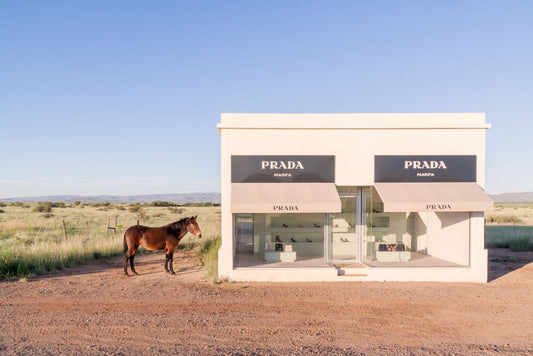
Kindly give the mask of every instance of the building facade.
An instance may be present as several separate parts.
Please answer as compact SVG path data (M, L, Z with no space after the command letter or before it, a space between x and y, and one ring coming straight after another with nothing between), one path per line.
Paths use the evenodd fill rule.
M222 114L218 127L221 137L221 213L222 245L219 251L219 277L238 281L424 281L487 282L487 251L484 247L484 211L493 208L493 203L485 192L485 148L486 130L491 126L485 122L485 114L475 113L402 114Z

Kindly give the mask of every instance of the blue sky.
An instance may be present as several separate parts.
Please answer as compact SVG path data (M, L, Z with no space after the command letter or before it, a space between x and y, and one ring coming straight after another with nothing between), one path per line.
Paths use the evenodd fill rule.
M61 194L116 194L121 195L219 191L220 141L216 126L222 112L485 112L492 127L487 134L487 189L489 193L533 191L533 104L533 1L309 1L225 1L0 1L0 198Z

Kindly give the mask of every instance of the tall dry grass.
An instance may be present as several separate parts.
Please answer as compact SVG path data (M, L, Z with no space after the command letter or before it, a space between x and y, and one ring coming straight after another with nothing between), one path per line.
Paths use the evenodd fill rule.
M513 251L533 251L533 204L529 203L496 203L494 209L485 213L486 228L485 229L485 246L493 248L509 248Z
M158 207L143 205L132 210L128 204L94 204L90 205L78 204L71 204L52 207L51 212L46 209L37 209L37 204L3 204L0 220L0 279L23 277L50 272L78 264L90 262L95 259L111 257L122 253L123 235L126 229L140 220L140 224L150 226L162 226L189 216L198 215L198 222L204 236L201 241L189 234L180 242L181 248L192 249L220 238L220 207ZM116 232L107 229L108 219L111 226L115 226L115 218L117 222ZM65 222L67 238L64 237L63 221Z

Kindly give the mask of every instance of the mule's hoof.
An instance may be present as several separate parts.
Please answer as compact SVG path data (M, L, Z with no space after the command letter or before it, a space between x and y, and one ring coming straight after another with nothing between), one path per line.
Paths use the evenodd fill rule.
M173 271L169 272L173 275L175 275L177 274Z
M134 275L138 275L138 273L136 271L132 271Z

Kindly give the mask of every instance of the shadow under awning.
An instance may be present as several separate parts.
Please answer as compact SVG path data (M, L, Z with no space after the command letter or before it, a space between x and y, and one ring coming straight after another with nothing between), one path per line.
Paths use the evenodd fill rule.
M336 187L334 183L232 183L231 188L231 213L320 213L341 212L341 202Z
M492 209L494 205L493 201L481 187L477 183L467 182L447 182L445 183L375 183L376 189L384 204L384 212L414 212L431 211L469 212L484 211Z

